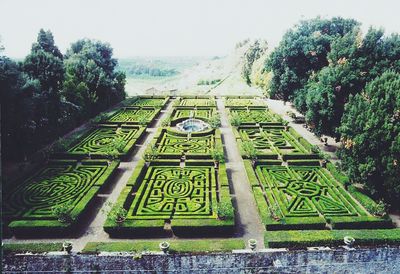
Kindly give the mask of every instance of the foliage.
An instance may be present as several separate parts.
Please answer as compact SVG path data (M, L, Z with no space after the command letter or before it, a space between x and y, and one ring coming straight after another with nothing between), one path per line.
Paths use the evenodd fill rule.
M306 112L306 120L314 125L316 133L332 135L340 137L336 129L340 124L345 105L349 100L350 95L361 93L367 83L379 76L385 71L389 69L400 72L400 64L398 61L400 57L400 36L396 34L385 38L382 30L370 28L363 39L360 29L357 28L343 36L333 41L331 51L328 55L329 66L326 67L309 79L305 88L295 100L296 105L301 111Z
M400 184L398 179L400 176L400 165L399 161L400 147L400 74L392 72L385 72L382 76L377 78L366 86L365 91L350 98L349 102L346 106L339 131L342 137L342 147L339 154L344 168L348 173L351 179L356 182L364 183L366 188L375 196L383 198L395 205L400 197Z
M211 156L213 160L221 163L224 163L225 159L224 152L222 147L217 147L211 150Z
M302 21L292 29L286 32L278 47L272 52L266 64L267 70L273 71L273 76L271 82L270 96L281 98L286 101L293 98L296 92L302 89L311 75L328 65L327 55L330 50L332 41L338 37L340 37L353 30L353 28L359 25L355 20L349 19L345 19L338 17L330 19L322 19L318 17L314 19Z
M124 91L125 78L124 74L115 71L116 60L112 58L112 48L107 44L86 40L81 40L73 44L64 57L55 44L52 32L41 29L36 42L32 44L31 51L23 61L19 64L4 56L0 56L0 84L2 105L1 116L2 116L3 150L5 160L21 160L59 137L89 118L126 97Z
M146 162L148 162L157 159L159 154L157 147L154 145L150 145L146 150L143 157Z
M241 74L243 79L245 80L247 84L251 85L251 81L250 77L252 72L253 65L259 58L265 54L268 48L267 42L265 41L255 40L254 43L250 44L249 48L246 51L244 55L244 61Z
M245 156L250 159L252 160L256 160L257 159L257 155L258 151L254 145L253 142L249 141L245 141L243 142L241 147L243 151Z
M124 221L126 217L128 212L127 211L123 206L119 205L118 206L110 202L109 201L106 205L106 207L107 209L102 212L105 213L109 216L108 217L112 219L116 222L120 222Z
M239 114L235 113L233 113L230 118L230 121L231 125L235 126L236 127L240 126L242 123L242 118Z
M221 118L219 114L217 114L212 116L211 116L208 121L209 125L210 123L211 128L215 129L220 127L221 125Z
M223 220L228 219L233 219L234 217L234 209L231 202L228 202L224 201L217 204L217 213L219 218Z
M39 242L41 243L8 243L3 245L2 248L4 254L19 253L24 253L28 252L33 253L41 253L55 251L62 251L63 247L61 242L47 243Z
M59 204L53 207L52 208L53 214L57 217L59 221L65 223L69 223L73 222L73 218L71 215L71 210L73 209L73 205L72 202L69 202L65 203Z

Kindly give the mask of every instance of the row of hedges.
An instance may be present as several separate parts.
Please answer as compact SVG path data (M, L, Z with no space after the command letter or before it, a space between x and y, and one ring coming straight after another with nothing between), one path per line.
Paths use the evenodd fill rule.
M275 248L300 248L322 246L337 246L344 245L343 240L345 236L349 236L355 238L355 245L367 246L386 245L400 245L400 229L363 229L361 230L308 230L286 231L269 231L265 233L265 243L266 247Z

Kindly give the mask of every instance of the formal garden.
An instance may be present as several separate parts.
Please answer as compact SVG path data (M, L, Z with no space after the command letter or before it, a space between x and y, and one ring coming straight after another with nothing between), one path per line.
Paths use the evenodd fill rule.
M233 183L225 163L224 146L235 146L241 155L251 191L265 231L265 247L298 247L341 244L344 236L360 240L359 244L387 244L400 242L400 233L377 203L354 187L319 148L311 144L264 104L261 98L228 97L223 100L225 108L217 108L216 98L191 97L165 98L140 97L129 100L121 106L103 114L77 138L73 138L49 156L42 168L17 183L6 183L4 187L5 203L3 218L6 235L20 237L64 237L72 235L77 230L86 230L80 223L92 211L95 198L104 188L113 184L120 161L129 163L142 144L147 140L140 160L135 162L135 168L114 203L105 202L98 214L106 214L103 230L112 238L206 238L213 237L226 238L237 237L238 225L238 209L232 199ZM221 132L221 113L225 111L235 143L226 143ZM154 127L154 134L149 139L147 127ZM163 109L164 117L160 118Z

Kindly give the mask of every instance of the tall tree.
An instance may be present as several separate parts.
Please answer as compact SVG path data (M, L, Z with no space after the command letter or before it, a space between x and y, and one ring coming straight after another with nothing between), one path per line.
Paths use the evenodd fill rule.
M315 126L315 131L319 134L323 133L340 137L336 129L340 124L345 105L348 101L349 96L361 92L367 83L379 76L385 71L389 69L400 72L400 40L398 35L393 35L385 39L383 30L370 28L364 39L359 28L337 39L332 44L332 50L328 55L329 65L309 79L308 83L303 91L304 97L296 97L297 106L302 106L306 112L306 117L307 121Z
M295 94L301 90L307 82L309 77L324 67L328 65L327 55L330 50L332 41L336 38L340 37L353 30L359 23L352 19L345 19L338 17L330 19L321 19L320 17L310 20L302 21L292 29L287 32L284 36L278 47L272 52L265 67L273 72L273 76L271 80L271 87L270 96L281 98L286 101L294 99Z
M381 198L385 198L394 204L398 204L400 197L400 82L400 74L393 72L385 72L379 77L368 84L363 92L350 97L350 101L346 106L339 131L342 136L342 140L343 146L339 154L343 165L352 179L356 182L365 184L366 188L373 194Z

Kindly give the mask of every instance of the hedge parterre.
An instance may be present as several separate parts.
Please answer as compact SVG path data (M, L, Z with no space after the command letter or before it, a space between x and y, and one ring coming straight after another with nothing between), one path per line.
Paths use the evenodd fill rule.
M250 106L264 106L266 105L265 102L260 99L248 99L230 98L226 98L225 101L225 107L230 107L245 106L243 107Z
M4 189L4 205L3 212L4 218L10 222L9 227L13 233L28 235L36 233L58 233L62 234L69 231L72 225L78 223L80 219L101 188L107 183L118 166L120 162L112 162L110 165L107 161L101 160L88 160L80 162L69 160L54 160L31 177L14 188ZM61 222L55 214L52 208L63 204L69 207L68 213L71 217L71 222L67 223Z
M210 154L211 150L218 146L222 147L221 136L220 130L211 129L203 132L189 134L181 132L176 131L169 128L163 128L159 129L158 133L155 137L154 145L157 147L160 157L167 158L178 158L184 153L188 158L192 157L203 158L205 159L210 158Z
M245 124L254 124L252 125L259 123L266 124L270 123L279 125L279 119L277 115L270 112L267 108L263 107L264 108L256 107L250 107L246 108L240 107L233 107L229 109L229 112L231 116L236 115L240 117L242 125Z
M125 107L120 110L108 119L106 123L133 124L139 124L140 120L143 119L147 124L151 123L161 110L159 108L151 107Z
M165 105L169 98L151 98L139 97L136 101L132 103L132 106L152 107L157 107L159 108L164 106Z
M216 106L215 100L210 98L211 99L181 99L179 102L179 106L194 106L192 107L199 106Z
M145 132L145 127L134 126L126 125L119 127L115 125L100 125L98 128L93 130L85 137L74 146L68 150L68 154L77 155L89 155L87 154L96 155L107 156L107 154L110 150L117 149L116 146L119 140L122 151L120 153L121 156L125 156L133 150L136 143L143 135Z
M125 221L119 225L109 218L106 223L105 230L112 236L133 236L155 234L164 235L164 226L166 221L170 223L175 235L183 235L193 233L191 237L204 233L218 234L224 232L232 231L234 224L233 215L223 220L218 218L217 209L219 202L224 202L227 206L232 207L226 175L225 166L221 165L217 174L213 162L208 161L196 162L187 161L185 167L180 167L178 161L154 161L148 166L143 163L138 166L120 197L118 204L128 208L128 213Z
M178 122L185 119L190 118L194 118L201 119L206 121L210 119L213 115L216 115L216 109L212 107L199 107L195 108L191 107L175 107L172 112L171 115L171 120L174 122Z
M283 126L268 125L264 126L241 126L233 129L235 136L240 147L242 142L250 141L257 150L259 158L262 158L267 155L281 155L284 160L293 159L318 159L318 156L311 153L311 145L304 138L299 136L292 128Z

